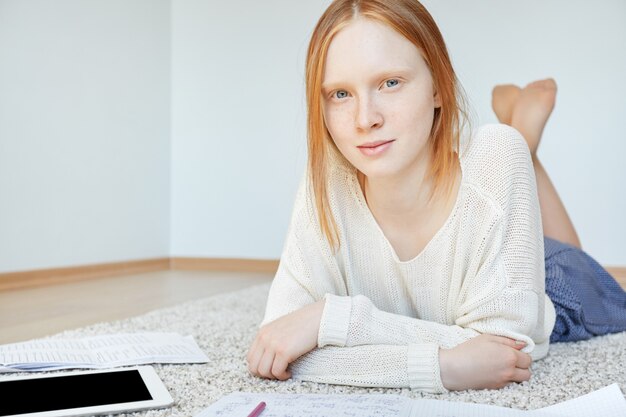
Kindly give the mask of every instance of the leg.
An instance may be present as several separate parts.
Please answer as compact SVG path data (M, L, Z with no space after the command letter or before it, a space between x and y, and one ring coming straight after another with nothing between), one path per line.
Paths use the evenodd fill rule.
M499 121L504 124L511 125L511 123L514 106L520 96L521 88L512 84L506 84L504 85L499 85L495 86L492 92L492 107Z
M554 107L557 87L553 78L532 82L522 89L512 85L496 86L493 91L492 98L492 105L500 122L507 124L517 129L527 141L534 164L543 226L544 235L562 242L581 248L580 240L561 200L547 173L537 157L537 149L546 123Z
M581 244L579 238L571 220L556 190L543 166L535 156L533 160L538 188L539 200L541 211L544 235L565 243L581 248Z

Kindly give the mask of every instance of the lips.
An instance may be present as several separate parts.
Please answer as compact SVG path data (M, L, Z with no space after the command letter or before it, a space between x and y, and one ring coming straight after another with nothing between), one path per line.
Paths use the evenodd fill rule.
M359 146L357 147L361 148L374 148L386 143L388 143L393 141L395 140L381 140L379 141L370 142Z
M378 157L386 153L387 151L392 145L395 140L387 140L385 141L380 141L372 142L359 146L358 147L359 151L364 155L368 157Z

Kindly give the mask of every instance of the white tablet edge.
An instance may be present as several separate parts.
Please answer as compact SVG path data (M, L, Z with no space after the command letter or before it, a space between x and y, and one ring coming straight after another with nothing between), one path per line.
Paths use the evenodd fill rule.
M81 374L107 373L138 370L144 382L152 397L152 400L139 401L124 403L106 404L108 405L75 408L40 412L7 416L5 417L73 417L125 413L157 408L164 408L173 405L173 400L163 383L151 366L141 366L139 367L96 370L67 372L56 375L45 376L40 374L36 375L21 376L12 378L4 379L0 382L12 380L50 378Z

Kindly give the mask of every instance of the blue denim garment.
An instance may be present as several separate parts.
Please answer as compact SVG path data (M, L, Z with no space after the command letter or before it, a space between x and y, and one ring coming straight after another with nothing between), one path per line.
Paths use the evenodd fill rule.
M544 236L545 265L546 273L546 292L554 304L556 311L556 323L550 338L550 342L563 342L585 340L598 335L626 331L626 293L609 273L584 251L578 248Z

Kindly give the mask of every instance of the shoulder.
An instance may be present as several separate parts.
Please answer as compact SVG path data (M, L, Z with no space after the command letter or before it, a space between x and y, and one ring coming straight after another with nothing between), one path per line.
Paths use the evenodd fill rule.
M473 162L481 163L488 162L496 162L513 157L530 157L530 153L526 142L522 136L517 130L510 126L502 124L486 124L477 129L473 134L464 151L466 158Z
M300 237L325 242L326 240L322 232L319 220L318 209L316 198L316 191L311 179L308 166L299 181L294 201L291 223L292 232ZM326 180L325 199L338 227L341 229L342 225L341 219L344 212L351 209L350 205L353 192L350 183L352 173L348 170L344 168L333 167L328 170Z
M311 185L307 171L305 170L299 181L294 201L290 224L290 233L299 236L304 236L310 229L313 226L317 219L314 199Z
M488 124L482 126L474 133L461 154L463 172L469 182L476 186L486 193L503 208L514 191L520 187L536 189L532 160L529 149L525 140L517 130L507 125L501 124Z

